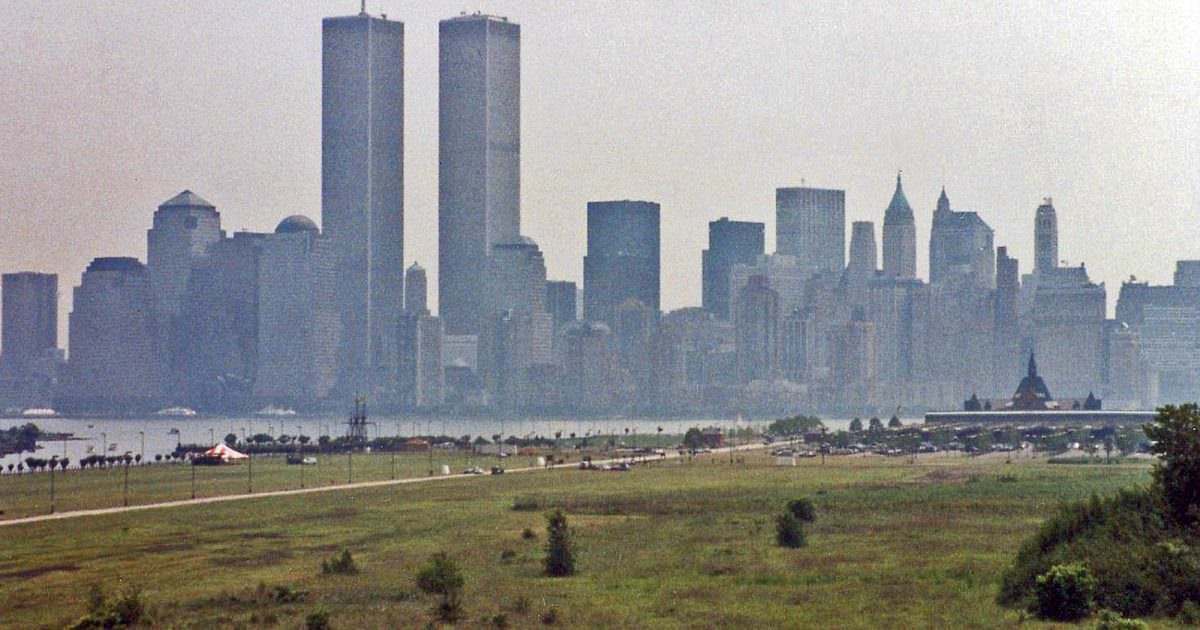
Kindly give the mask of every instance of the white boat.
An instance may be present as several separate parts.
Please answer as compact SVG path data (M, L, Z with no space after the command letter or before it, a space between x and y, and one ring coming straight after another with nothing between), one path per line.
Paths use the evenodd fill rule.
M273 405L270 405L255 412L255 415L260 416L293 416L297 414L293 409L277 407Z
M58 415L56 410L49 408L29 408L23 410L20 414L24 417L54 417Z
M197 412L193 409L185 407L180 407L168 407L155 412L155 415L161 416L180 417L192 417L197 415Z

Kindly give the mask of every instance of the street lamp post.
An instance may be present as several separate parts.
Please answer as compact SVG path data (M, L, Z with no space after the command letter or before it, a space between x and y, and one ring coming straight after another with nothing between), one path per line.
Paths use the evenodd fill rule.
M50 461L49 468L50 466L50 514L54 513L55 509L55 481L54 472L58 458L57 456L53 456Z
M303 443L299 439L302 432L302 425L297 425L298 432L297 433L297 444L299 456L300 478L301 484L301 488L305 489L304 470Z
M191 463L191 498L194 499L196 498L196 466L193 460Z
M146 461L145 456L145 434L144 430L139 432L141 443L140 450L141 460L143 463Z
M123 460L125 465L124 466L123 500L123 505L127 507L128 505L128 480L129 466L131 457L127 455Z
M432 419L427 417L427 433L429 434L428 441L428 475L433 476L433 441L431 425Z
M209 429L210 433L210 445L215 445L215 435L214 430L211 426Z

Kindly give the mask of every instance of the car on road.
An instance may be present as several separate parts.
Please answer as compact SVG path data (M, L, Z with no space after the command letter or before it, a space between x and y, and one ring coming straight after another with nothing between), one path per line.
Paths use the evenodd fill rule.
M472 475L480 475L485 474L483 469L477 466L473 466L465 469L463 474Z
M491 469L491 473L492 475L496 475L503 474L505 471L503 467L497 466L493 466Z

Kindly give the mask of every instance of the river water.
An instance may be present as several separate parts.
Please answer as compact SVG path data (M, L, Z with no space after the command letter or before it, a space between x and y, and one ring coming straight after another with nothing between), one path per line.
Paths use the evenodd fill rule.
M178 443L212 445L231 432L239 437L258 433L314 436L346 434L346 417L295 416L190 417L86 418L0 418L0 429L32 422L44 431L73 434L73 439L41 442L36 456L48 458L54 455L71 458L72 465L87 454L104 452L103 444L108 443L107 454L140 454L152 462L154 455L172 452ZM557 430L566 436L573 432L580 437L589 434L624 435L625 429L643 435L656 433L659 427L667 434L681 434L691 427L717 426L726 429L751 426L764 429L771 420L704 419L696 418L662 419L538 417L534 418L449 417L427 418L381 416L368 419L369 437L425 435L483 436L489 439L495 434L552 437ZM822 419L832 432L847 428L850 419ZM0 456L0 466L20 462L31 453ZM905 419L903 424L920 423L921 419Z

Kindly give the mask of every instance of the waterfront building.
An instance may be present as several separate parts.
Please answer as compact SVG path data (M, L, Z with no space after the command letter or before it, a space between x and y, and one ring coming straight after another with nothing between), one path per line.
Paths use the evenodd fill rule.
M562 366L561 379L561 401L566 411L585 414L600 414L609 412L617 401L615 397L617 377L616 359L610 344L611 332L607 324L585 320L569 324L559 333L563 338L559 344L559 362Z
M185 190L158 206L153 218L153 225L147 232L148 253L146 266L151 279L156 312L162 318L160 324L169 325L172 319L181 313L192 265L206 254L209 246L223 238L219 214L213 205L189 190Z
M587 202L587 253L584 259L584 318L590 321L610 322L615 308L627 299L636 299L657 312L660 308L660 206L652 201L617 201Z
M577 286L575 282L567 281L546 281L546 310L551 314L556 333L563 326L578 319L577 296Z
M330 396L337 384L339 336L341 331L335 298L337 284L343 280L337 273L338 249L308 218L294 214L281 221L273 233L262 240L258 280L259 292L257 373L252 394L260 403L291 407L314 406ZM392 331L389 336L394 337L399 331Z
M1173 282L1174 286L1178 287L1195 288L1200 288L1200 260L1181 260L1176 262L1176 268L1174 273Z
M723 319L730 319L730 277L733 266L737 264L752 265L765 252L764 239L765 226L761 223L738 221L723 218L709 223L708 249L702 252L702 300L703 308Z
M993 295L993 333L994 341L992 381L996 389L1019 369L1023 346L1019 314L1020 273L1018 260L1009 256L1007 247L997 247L996 258L996 289Z
M1107 343L1106 326L1106 294L1104 285L1091 283L1085 267L1074 267L1043 268L1037 272L1037 284L1032 315L1032 333L1034 346L1042 362L1042 371L1061 393L1068 397L1080 398L1091 392L1100 391L1105 377L1103 355Z
M400 318L399 345L400 366L399 373L400 382L398 388L400 404L403 408L413 410L426 410L439 408L445 400L445 373L443 359L443 331L440 319L432 316L424 309L406 313Z
M154 315L155 293L147 267L134 257L94 258L82 275L80 285L74 288L72 310L69 316L69 339L70 357L66 385L59 406L65 410L92 411L150 411L158 408L167 396L164 387L165 360L159 346L160 336L157 319Z
M515 242L520 235L520 27L506 18L474 13L439 22L439 274L439 313L448 335L479 334L484 321L487 258L496 244Z
M31 272L5 273L0 280L0 293L3 301L0 328L0 401L7 405L24 406L48 406L57 380L61 360L57 334L58 306L57 275Z
M337 282L334 303L340 326L337 360L340 395L384 393L395 385L398 321L403 309L404 127L404 23L362 13L356 15L325 18L322 23L322 145L321 216L324 238L334 250Z
M524 235L511 241L494 245L487 262L484 295L485 299L484 312L490 318L493 314L510 310L529 312L546 312L546 270L543 255L535 241Z
M849 259L844 277L847 297L852 305L862 306L866 304L869 298L869 285L878 272L878 250L876 242L873 222L865 221L856 221L852 225Z

